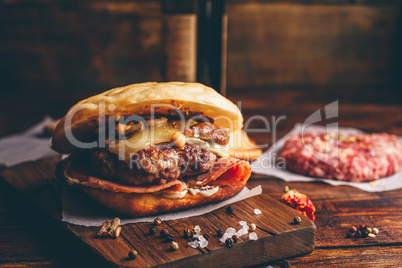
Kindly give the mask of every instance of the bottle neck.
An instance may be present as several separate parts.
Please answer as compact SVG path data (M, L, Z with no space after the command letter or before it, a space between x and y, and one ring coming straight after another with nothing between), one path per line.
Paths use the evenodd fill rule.
M220 92L224 96L225 92L226 62L226 49L226 38L222 38L226 36L225 13L225 0L198 0L198 12L197 25L198 31L197 40L197 81L213 88Z

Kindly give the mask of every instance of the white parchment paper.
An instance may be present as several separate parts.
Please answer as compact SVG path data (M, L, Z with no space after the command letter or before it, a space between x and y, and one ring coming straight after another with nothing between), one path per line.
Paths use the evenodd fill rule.
M302 124L296 124L292 130L282 138L275 143L256 160L252 164L252 171L255 173L272 176L282 179L289 182L296 181L308 182L313 181L321 181L335 186L344 185L352 186L368 192L377 192L393 190L402 188L402 168L394 175L371 182L366 182L360 183L331 180L322 178L314 178L294 173L276 166L277 157L285 142L289 137L302 131ZM312 125L305 128L304 132L316 131L325 132L336 131L336 127L328 127ZM347 133L365 133L355 128L345 128L339 127L337 131ZM400 142L402 143L402 137L399 137Z
M73 189L67 188L65 187L62 198L63 209L62 216L62 221L64 221L72 224L88 226L100 226L104 221L112 219L117 216L121 219L121 225L130 223L147 222L153 222L156 216L152 216L136 218L121 216L112 211L107 209L94 201L84 194ZM172 220L202 215L208 213L217 209L244 199L261 194L262 190L261 186L258 186L250 190L246 187L238 194L224 201L213 203L190 209L174 212L166 213L158 215L162 220Z
M45 117L42 121L24 132L4 137L0 139L0 163L8 167L24 162L37 160L41 158L53 156L59 155L50 148L50 137L43 135L44 127L48 124L54 121L51 117Z

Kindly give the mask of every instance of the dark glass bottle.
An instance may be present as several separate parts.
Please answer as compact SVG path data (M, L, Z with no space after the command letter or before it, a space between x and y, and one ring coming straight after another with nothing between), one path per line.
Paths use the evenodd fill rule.
M225 13L225 0L162 0L162 11L164 15L163 26L163 37L165 61L164 68L164 76L167 81L180 81L193 82L197 81L213 88L223 95L226 93L226 65L227 23L227 17Z
M197 61L197 81L206 85L210 86L218 91L224 96L226 92L226 57L227 53L226 49L227 41L227 16L225 13L225 0L199 0L198 7L199 8L198 12Z

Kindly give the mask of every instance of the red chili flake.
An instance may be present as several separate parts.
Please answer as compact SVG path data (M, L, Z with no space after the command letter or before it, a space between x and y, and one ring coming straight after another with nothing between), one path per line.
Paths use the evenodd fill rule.
M316 210L313 204L309 198L305 195L299 192L295 189L293 189L286 192L286 193L282 195L281 202L285 204L306 216L312 220L313 222L315 221L315 217L314 213Z
M357 228L355 226L351 226L349 229L349 232L353 233L357 231Z

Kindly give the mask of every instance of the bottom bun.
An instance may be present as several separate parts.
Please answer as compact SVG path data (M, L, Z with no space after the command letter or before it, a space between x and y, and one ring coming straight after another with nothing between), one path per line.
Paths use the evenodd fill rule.
M96 201L109 208L122 214L133 216L144 216L185 209L202 205L208 203L215 202L227 199L238 193L244 188L251 173L251 169L249 163L245 161L238 161L238 166L233 166L226 171L232 170L232 173L223 174L219 184L217 179L211 182L213 186L219 186L218 191L210 196L206 196L200 193L194 195L188 192L182 198L167 198L157 191L152 193L148 192L126 192L118 191L126 188L130 188L137 191L144 187L126 186L121 186L117 187L115 183L106 181L100 178L92 177L82 166L76 169L72 168L68 159L62 161L58 164L55 172L57 177L72 184L76 189L84 192ZM230 185L228 181L234 181ZM66 171L71 172L68 176ZM72 179L74 183L70 183Z
M210 196L204 196L201 194L194 195L187 193L184 197L175 199L166 198L161 195L148 193L144 194L130 193L121 193L86 187L81 187L81 189L98 202L109 208L122 214L134 216L144 216L185 209L201 205L212 202L215 202L227 199L240 192L246 185L231 185L229 186L221 186L217 192Z

